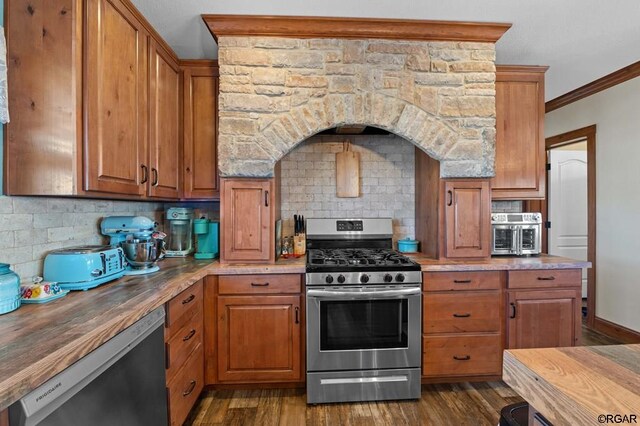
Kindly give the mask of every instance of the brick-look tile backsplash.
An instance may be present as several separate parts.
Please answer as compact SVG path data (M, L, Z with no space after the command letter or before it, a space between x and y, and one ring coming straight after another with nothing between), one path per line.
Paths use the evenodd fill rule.
M507 213L519 213L523 211L523 202L518 200L514 201L492 201L492 212Z
M415 146L404 139L394 135L348 136L325 135L312 137L297 147L281 160L283 235L291 235L293 228L291 220L294 214L303 214L305 218L362 217L366 218L389 217L393 218L394 240L415 236L415 183L414 170ZM343 150L343 142L348 139L352 142L351 150L360 153L360 198L337 198L336 193L336 171L335 154Z
M107 239L100 234L99 224L102 217L112 215L141 215L152 218L160 223L162 219L163 203L157 203L90 200L30 197L4 197L0 198L0 262L11 264L13 270L24 280L28 280L35 275L42 275L42 262L47 252L66 247L81 245L106 243Z
M12 269L25 281L29 281L34 275L42 275L43 259L49 251L72 246L102 244L108 243L108 239L101 235L99 225L102 217L116 215L139 215L151 218L158 222L161 230L163 223L163 213L167 204L156 202L114 201L35 197L14 197L0 196L0 262L10 264ZM212 218L218 217L217 204L198 203L190 206L202 210L212 209L206 213Z

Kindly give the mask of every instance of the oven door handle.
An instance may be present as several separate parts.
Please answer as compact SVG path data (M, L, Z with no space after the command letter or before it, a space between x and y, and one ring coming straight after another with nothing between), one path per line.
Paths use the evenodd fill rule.
M309 296L318 298L335 299L342 299L346 298L351 299L368 299L391 298L402 298L408 296L421 294L421 287L416 287L414 288L408 288L389 290L357 291L343 291L323 290L307 289L307 295Z

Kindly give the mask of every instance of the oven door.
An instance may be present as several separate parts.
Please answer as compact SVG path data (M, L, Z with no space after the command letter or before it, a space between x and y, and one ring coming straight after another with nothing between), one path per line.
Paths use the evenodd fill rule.
M420 367L421 358L421 285L412 285L376 287L316 287L307 289L307 371L329 371Z
M518 227L511 225L492 225L492 255L512 255L517 254L518 231Z
M519 254L524 255L536 255L541 253L541 224L535 224L533 225L523 225L519 226L518 244Z

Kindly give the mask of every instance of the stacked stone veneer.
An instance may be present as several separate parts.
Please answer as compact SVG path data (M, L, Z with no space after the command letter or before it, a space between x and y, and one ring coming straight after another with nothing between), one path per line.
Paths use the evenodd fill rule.
M275 163L302 141L324 129L350 124L361 124L383 128L412 142L441 163L441 177L489 177L494 175L495 115L495 47L492 43L386 41L382 40L307 39L246 37L220 37L218 41L220 73L219 122L219 168L222 176L272 176Z

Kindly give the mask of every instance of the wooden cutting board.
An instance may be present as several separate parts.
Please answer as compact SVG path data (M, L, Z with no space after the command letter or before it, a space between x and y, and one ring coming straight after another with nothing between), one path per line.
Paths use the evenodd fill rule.
M343 198L352 198L360 196L360 156L358 152L353 152L350 149L348 144L345 151L336 153L336 196Z

